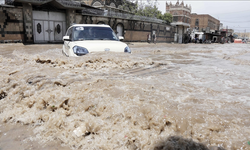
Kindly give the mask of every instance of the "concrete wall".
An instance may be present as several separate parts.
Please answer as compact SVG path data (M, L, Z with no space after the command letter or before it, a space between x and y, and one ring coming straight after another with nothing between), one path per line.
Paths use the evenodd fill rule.
M24 17L23 18L24 26L23 24L24 30L24 37L23 41L26 43L33 43L34 38L33 35L33 18L32 9L32 5L25 3L23 5L23 10L21 11L24 11L19 13L23 13Z
M157 40L157 42L173 42L174 40L174 32L173 28L169 25L165 24L161 24L157 23L140 21L136 20L129 20L117 18L113 18L100 16L92 16L86 15L76 14L76 23L92 24L96 24L100 23L110 25L115 32L118 24L121 24L124 28L123 37L124 35L124 41L136 42L140 42L147 41L147 35L152 33L154 31L156 32Z
M24 30L22 8L2 7L0 5L0 41L1 43L6 42L22 42L24 38Z

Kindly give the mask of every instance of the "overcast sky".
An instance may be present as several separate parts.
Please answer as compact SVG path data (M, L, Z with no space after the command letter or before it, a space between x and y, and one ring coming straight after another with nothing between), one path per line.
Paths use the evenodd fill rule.
M249 0L241 1L234 1L230 0L226 1L220 1L212 0L208 1L196 0L184 0L184 4L190 4L192 8L191 13L204 14L208 14L219 20L225 27L228 26L228 28L231 28L235 30L235 32L245 32L250 32L250 2ZM170 1L173 3L171 4L176 4L177 0L169 0L167 1L162 0L158 0L158 9L165 13L165 10L166 2L170 3ZM181 2L182 0L178 1Z

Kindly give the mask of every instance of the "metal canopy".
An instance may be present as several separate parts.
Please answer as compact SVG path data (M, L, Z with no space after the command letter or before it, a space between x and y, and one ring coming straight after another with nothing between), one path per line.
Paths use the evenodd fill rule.
M29 3L35 5L41 5L49 2L53 0L12 0L15 2L25 3Z
M65 9L69 8L74 9L83 9L81 3L79 2L64 0L13 0L16 2L25 3L29 3L33 5L41 5L49 3L58 8Z
M190 27L190 24L189 24L182 22L172 22L171 25L174 26L178 26L176 25L183 26Z

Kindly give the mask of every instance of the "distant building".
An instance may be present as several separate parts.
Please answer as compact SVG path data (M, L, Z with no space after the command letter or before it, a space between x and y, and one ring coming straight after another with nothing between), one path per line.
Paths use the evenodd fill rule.
M171 24L172 26L176 26L176 29L175 42L182 43L183 41L184 36L187 32L187 30L190 26L191 18L190 16L191 12L191 6L186 4L186 7L183 2L179 3L179 0L177 0L176 4L174 6L170 1L170 4L169 5L166 1L166 13L168 13L172 14L173 18L173 20Z
M222 28L220 31L221 35L222 36L227 37L231 35L233 35L234 31L233 29Z
M220 28L220 21L211 16L207 14L200 14L192 13L191 16L191 26L189 26L193 29L196 29L197 31L213 33L218 33Z
M223 25L224 24L220 23L220 27L219 30L223 29Z
M250 32L235 32L236 36L237 35L239 36L236 38L245 39L243 38L250 39Z
M226 27L227 28L222 27L224 28L220 29L221 37L223 37L227 39L228 40L230 40L230 42L234 42L233 41L235 37L233 36L234 32L234 30L233 29L229 29Z
M191 24L190 28L194 31L200 32L204 32L206 35L206 39L209 40L215 41L219 41L220 35L220 27L221 25L219 20L213 17L208 14L200 14L192 13L191 16Z

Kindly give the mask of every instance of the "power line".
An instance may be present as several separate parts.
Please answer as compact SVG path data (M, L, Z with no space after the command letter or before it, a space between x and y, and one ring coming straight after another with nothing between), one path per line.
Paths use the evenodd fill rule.
M244 10L240 11L231 12L223 13L216 13L212 15L226 14L230 14L234 13L234 14L239 12L243 12L250 11L250 10Z
M244 31L244 32L248 30L240 30L236 28L231 28L235 31Z
M250 22L250 20L246 21L234 21L236 22L232 21L221 20L219 20L223 22L234 23L243 23Z
M235 28L250 28L250 27L232 27Z
M248 18L250 16L248 15L246 16L239 16L241 17L237 16L233 16L235 17L229 16L224 16L226 17L221 16L217 16L217 18L225 18L226 19L231 18L229 19L236 18L238 19L243 18Z

